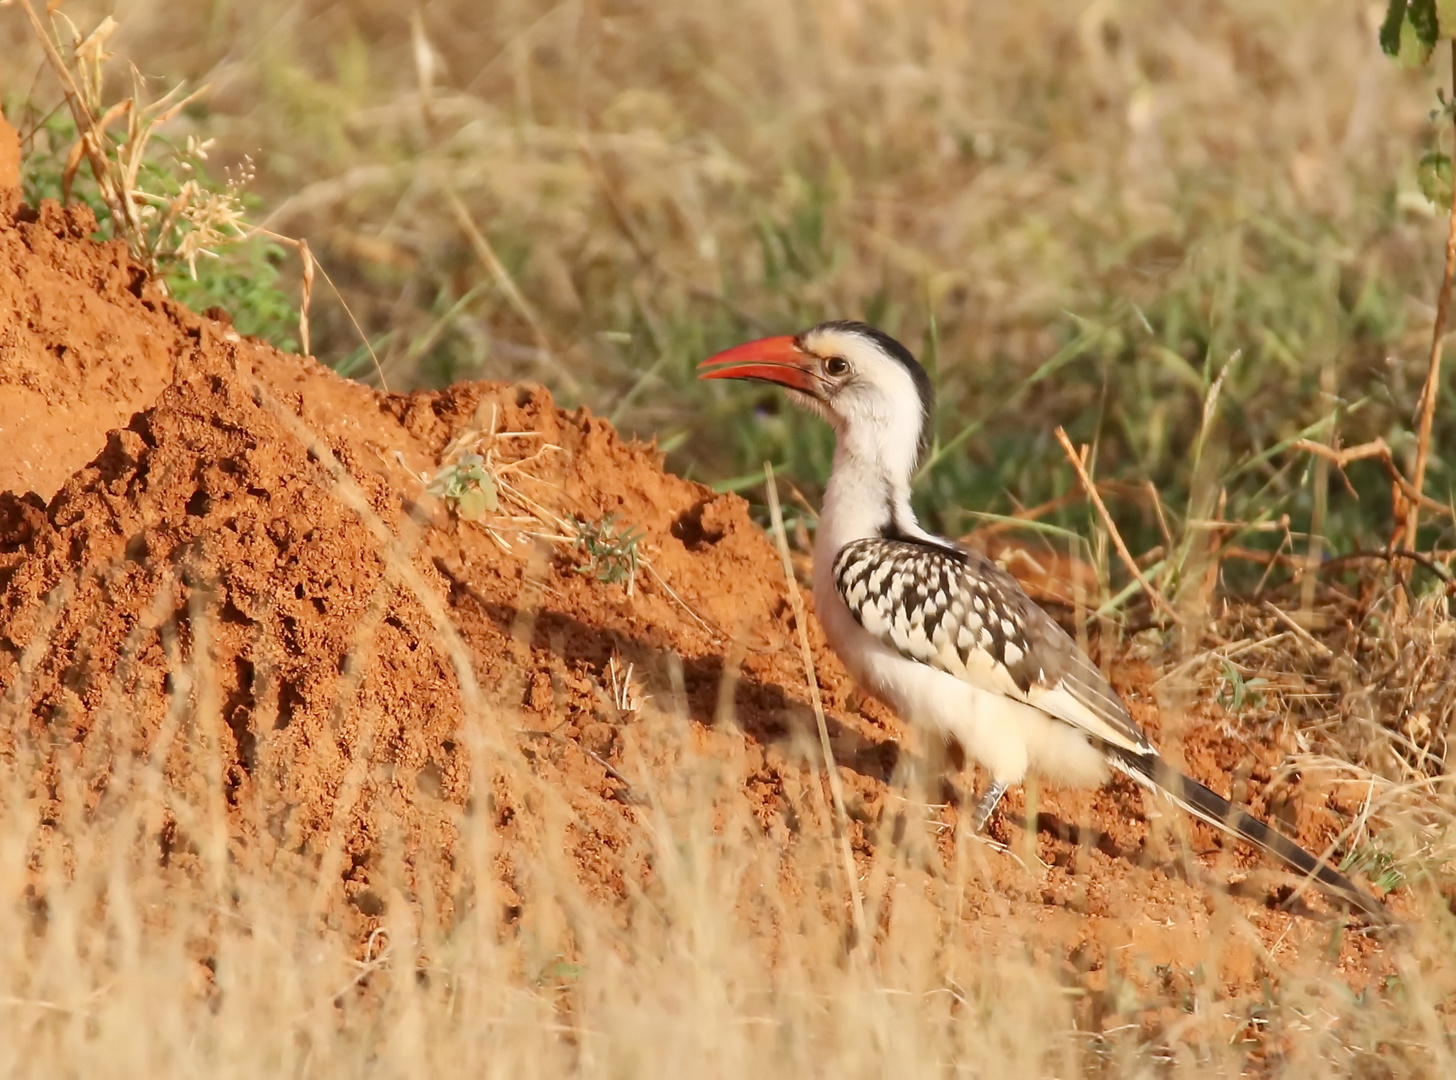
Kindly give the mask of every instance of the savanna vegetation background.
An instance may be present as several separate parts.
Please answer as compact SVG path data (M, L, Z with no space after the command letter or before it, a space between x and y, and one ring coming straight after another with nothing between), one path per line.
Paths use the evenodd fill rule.
M1085 987L1057 984L1031 956L968 959L944 928L960 894L926 887L928 914L891 975L861 967L835 935L839 849L825 847L806 945L776 947L771 977L752 965L721 895L758 871L697 796L661 793L652 835L681 856L662 895L636 897L655 917L594 924L565 884L571 955L501 943L491 927L437 946L413 983L371 946L348 961L307 951L308 934L276 912L231 940L244 975L222 998L198 982L186 934L151 968L132 941L54 934L26 963L60 962L54 993L0 999L39 1056L13 1071L78 1071L127 1047L150 1069L321 1072L661 1075L687 1066L728 1076L776 1068L882 1076L887 1059L928 1075L1240 1075L1450 1075L1448 886L1453 822L1444 759L1451 708L1447 586L1455 431L1452 378L1439 383L1419 534L1397 537L1405 512L1390 469L1411 476L1445 244L1451 141L1444 43L1429 67L1395 62L1378 45L1383 3L1228 0L665 2L138 0L111 5L66 0L58 11L85 35L114 17L89 54L107 99L207 87L158 130L136 184L169 198L190 180L227 197L205 251L171 248L156 259L172 293L195 310L225 307L239 331L297 351L307 292L307 351L342 374L392 392L478 379L538 382L664 450L669 470L762 503L765 459L807 496L788 508L790 533L807 529L833 446L828 432L754 389L696 383L696 362L736 340L847 316L882 324L924 358L938 385L935 434L917 497L931 524L955 535L1015 515L1088 565L1104 640L1134 640L1140 660L1169 648L1211 697L1315 757L1346 762L1373 794L1339 844L1346 868L1431 901L1391 966L1356 986L1311 963L1210 1027L1203 974ZM60 197L77 128L31 26L15 4L0 5L0 90L6 115L21 133L25 200ZM1053 433L1061 425L1081 445L1120 532L1154 586L1205 621L1191 637L1163 627L1122 566ZM1312 566L1340 559L1359 617L1318 591ZM84 165L73 192L96 209L102 237L119 232ZM1318 452L1379 441L1393 453L1337 464ZM107 887L55 908L82 925ZM1081 1031L1086 994L1119 1022ZM144 992L119 1007L99 969ZM352 1013L341 1004L368 977L378 995ZM499 974L499 986L469 989L471 963ZM228 918L194 902L177 924ZM683 786L722 780L700 761ZM230 1016L233 1030L197 1019L209 1006ZM1422 557L1381 561L1393 543ZM572 877L547 859L543 880Z
M587 403L627 431L657 438L677 470L722 484L759 473L766 457L807 487L826 471L829 434L775 412L774 398L695 385L695 362L746 335L797 328L826 317L862 316L898 334L936 370L939 441L921 496L932 517L950 531L971 526L970 512L1037 505L1066 492L1054 426L1097 446L1100 474L1156 485L1174 515L1184 510L1206 391L1224 368L1216 477L1229 487L1228 518L1308 520L1314 501L1309 459L1281 448L1300 434L1354 445L1380 435L1407 455L1442 259L1440 212L1419 190L1418 163L1443 132L1429 120L1439 79L1390 62L1373 43L1385 10L1377 4L732 4L239 4L65 5L87 33L109 11L120 24L105 48L138 68L157 94L181 82L210 89L167 129L173 141L207 140L205 171L217 182L246 175L251 221L306 240L340 292L320 286L312 306L313 353L343 372L397 389L483 376L542 380L567 404ZM292 346L300 270L284 249L261 241L214 263L178 291L197 308L228 301L243 329ZM71 128L26 22L15 11L3 22L6 103L27 136L26 185L31 195L55 194ZM1361 499L1334 497L1323 530L1363 545L1381 541L1390 510L1385 473L1372 462L1350 469ZM1157 535L1147 496L1131 493L1117 509ZM1438 454L1430 476L1442 500L1449 478ZM130 89L121 62L108 69L117 91Z

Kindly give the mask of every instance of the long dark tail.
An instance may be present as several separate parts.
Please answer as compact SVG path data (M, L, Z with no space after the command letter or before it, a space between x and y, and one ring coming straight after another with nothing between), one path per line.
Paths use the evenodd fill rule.
M1337 871L1265 823L1193 779L1182 774L1155 755L1142 755L1109 746L1109 755L1113 765L1139 782L1162 795L1195 817L1259 848L1299 875L1313 879L1331 896L1385 924L1392 922L1392 916L1384 906Z

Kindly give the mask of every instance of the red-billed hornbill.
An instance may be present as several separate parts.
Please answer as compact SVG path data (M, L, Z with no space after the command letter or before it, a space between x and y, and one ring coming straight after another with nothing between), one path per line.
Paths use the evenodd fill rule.
M836 431L836 448L813 549L816 611L832 647L856 679L913 725L955 740L989 772L990 784L974 813L973 828L979 833L1007 788L1031 773L1061 786L1098 787L1118 770L1202 820L1248 841L1366 914L1385 921L1386 909L1345 877L1254 817L1166 763L1095 665L1009 574L981 555L921 528L910 505L911 483L924 443L932 406L932 387L925 371L902 344L868 324L838 320L795 335L764 338L721 352L700 364L702 378L760 379L785 387L794 401L823 417Z

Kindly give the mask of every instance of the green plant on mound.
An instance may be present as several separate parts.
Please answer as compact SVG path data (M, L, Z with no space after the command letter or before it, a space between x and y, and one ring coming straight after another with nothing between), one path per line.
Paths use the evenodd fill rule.
M246 224L246 214L259 203L244 190L253 177L251 161L221 181L208 170L211 141L191 133L179 141L163 133L163 127L185 115L197 129L206 127L206 115L198 103L201 91L184 96L182 84L154 99L141 72L131 68L132 95L114 103L105 94L106 43L118 25L108 17L87 37L57 12L54 40L44 39L53 70L62 83L65 106L48 109L30 98L12 97L5 102L5 113L18 119L25 132L21 187L27 203L37 207L43 199L84 203L97 219L97 239L121 239L140 264L162 281L169 293L196 311L218 306L228 311L237 329L290 352L299 349L298 316L292 299L277 285L285 248Z
M299 352L301 345L298 334L298 301L280 285L282 265L288 253L281 245L262 237L254 236L231 245L211 258L199 260L195 275L175 266L164 272L169 290L177 300L198 312L217 305L228 312L236 329L242 334L259 337L284 352Z
M578 568L578 572L588 575L605 584L626 584L630 593L637 572L640 558L638 547L644 533L638 528L630 525L624 529L616 524L611 513L592 521L575 518L571 521L576 531L576 546L586 555L586 565Z
M467 521L477 521L486 514L495 512L498 507L497 489L485 458L476 453L466 453L456 462L442 469L427 487L427 491L442 498L458 516Z

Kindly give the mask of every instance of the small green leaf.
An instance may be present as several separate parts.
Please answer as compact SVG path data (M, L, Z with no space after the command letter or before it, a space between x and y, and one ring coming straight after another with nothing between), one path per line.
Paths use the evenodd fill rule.
M1428 62L1432 52L1432 46L1423 42L1412 20L1408 17L1402 25L1398 61L1402 66L1413 69L1423 66Z
M1380 27L1378 40L1383 51L1392 58L1397 58L1401 50L1402 29L1406 21L1407 0L1390 0L1385 17Z
M1391 0L1379 32L1379 40L1382 50L1406 67L1420 67L1428 61L1435 43L1440 35L1440 21L1437 14L1437 0ZM1451 0L1441 0L1443 6Z
M1440 36L1439 20L1437 15L1436 0L1409 0L1407 10L1409 23L1413 28L1420 44L1425 48L1427 57Z
M1427 48L1431 48L1441 36L1440 20L1436 16L1436 0L1410 0L1406 7L1406 17L1415 29L1415 36Z
M483 493L476 489L463 492L456 501L456 514L464 520L471 521L477 520L485 513L484 498Z
M456 503L456 512L459 517L468 521L475 521L480 519L487 511L485 490L477 488L462 493Z
M575 980L579 978L585 969L582 965L569 963L563 960L558 960L547 965L542 972L542 977L566 980Z
M1419 163L1417 175L1419 187L1426 198L1434 205L1440 208L1446 208L1452 206L1453 190L1453 163L1451 157L1440 151L1431 151L1424 155Z

